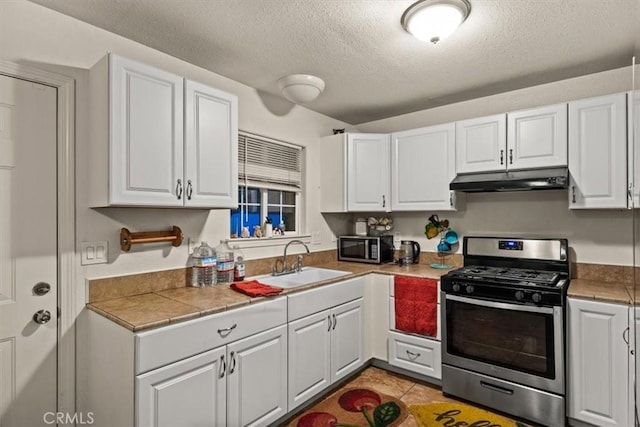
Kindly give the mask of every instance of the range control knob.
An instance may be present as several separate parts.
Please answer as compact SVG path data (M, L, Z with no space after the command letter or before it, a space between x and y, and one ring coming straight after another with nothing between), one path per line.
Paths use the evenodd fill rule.
M472 285L467 285L465 289L467 294L470 294L474 292L474 286Z
M542 300L542 296L541 294L536 292L537 293L533 293L532 297L532 301L536 303L540 302Z
M459 292L461 288L459 283L454 283L452 286L453 291L455 292Z
M516 290L515 296L516 300L521 301L524 299L525 295L523 291L519 290L517 292Z

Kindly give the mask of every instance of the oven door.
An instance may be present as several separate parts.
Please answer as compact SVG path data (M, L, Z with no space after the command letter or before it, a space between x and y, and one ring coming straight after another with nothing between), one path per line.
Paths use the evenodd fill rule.
M443 323L442 328L442 363L555 393L564 395L564 347L563 312L562 307L544 307L496 302L473 298L444 294L441 307Z

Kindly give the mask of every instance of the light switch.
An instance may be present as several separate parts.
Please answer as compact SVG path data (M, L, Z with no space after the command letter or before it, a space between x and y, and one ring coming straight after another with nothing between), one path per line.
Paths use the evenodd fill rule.
M95 242L81 242L81 265L86 265L106 263L108 262L108 241L97 241Z

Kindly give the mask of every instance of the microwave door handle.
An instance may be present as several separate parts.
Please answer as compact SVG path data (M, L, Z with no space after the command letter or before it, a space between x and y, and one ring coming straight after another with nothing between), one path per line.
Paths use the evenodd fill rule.
M554 314L554 310L550 307L543 307L523 305L495 302L485 300L481 300L446 294L445 298L448 300L458 301L460 302L487 307L515 311L522 311L547 314Z
M369 260L369 256L370 250L369 251L370 245L370 240L366 240L365 242L364 249L364 258L365 260Z

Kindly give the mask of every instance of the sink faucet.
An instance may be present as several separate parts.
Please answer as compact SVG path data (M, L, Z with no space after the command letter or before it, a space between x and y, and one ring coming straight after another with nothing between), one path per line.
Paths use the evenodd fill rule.
M278 259L275 264L273 268L272 275L276 276L290 273L297 272L301 271L302 265L302 256L298 255L296 266L292 266L290 270L287 270L286 261L287 254L287 250L290 245L294 243L300 244L304 246L308 256L310 253L308 246L301 240L295 239L287 243L284 249L284 253L282 259ZM278 271L278 263L282 263L282 270Z

